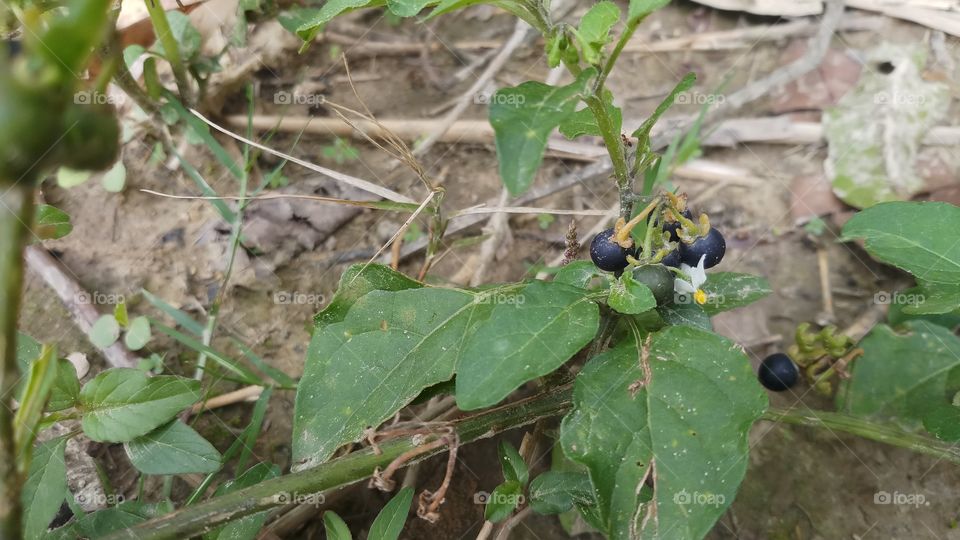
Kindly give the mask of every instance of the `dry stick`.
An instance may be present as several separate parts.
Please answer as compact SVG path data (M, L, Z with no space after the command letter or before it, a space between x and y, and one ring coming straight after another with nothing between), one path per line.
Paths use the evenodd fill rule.
M43 279L62 301L77 326L85 335L89 335L90 330L101 315L94 306L91 295L86 291L67 273L62 265L42 247L35 245L26 247L24 254L28 268ZM106 348L98 348L112 367L136 367L140 360L119 341Z
M434 131L421 142L414 150L414 155L422 156L438 141L454 122L458 119L484 88L487 84L509 59L517 48L532 34L533 28L521 20L518 20L511 36L487 67L466 92L460 96L459 102L446 114Z
M475 287L483 284L487 270L493 262L502 243L507 240L510 233L509 226L509 221L505 212L493 214L484 230L490 236L482 243L479 258L479 262L473 275L470 280L470 286ZM509 192L503 187L498 206L504 206L509 198Z
M509 536L513 529L527 517L529 516L532 511L532 507L528 506L511 516L500 524L499 530L493 540L508 540Z
M823 315L829 324L836 320L833 301L832 290L830 285L829 268L829 257L827 249L822 246L817 246L818 267L822 297Z
M246 387L211 398L204 402L197 403L192 406L190 410L190 414L197 414L203 411L207 411L245 401L256 400L262 393L264 387L255 385Z

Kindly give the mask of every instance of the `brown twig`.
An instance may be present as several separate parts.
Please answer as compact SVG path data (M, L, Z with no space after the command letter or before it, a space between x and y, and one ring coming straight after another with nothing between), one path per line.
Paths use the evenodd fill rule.
M457 454L459 446L459 438L455 432L452 432L444 437L440 441L447 443L449 447L447 465L444 478L439 488L434 493L427 490L423 490L418 499L417 516L431 523L435 523L440 519L439 508L442 504L454 474Z

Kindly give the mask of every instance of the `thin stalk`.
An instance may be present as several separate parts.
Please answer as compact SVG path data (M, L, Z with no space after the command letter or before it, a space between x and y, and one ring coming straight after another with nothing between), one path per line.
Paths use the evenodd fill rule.
M4 361L0 369L0 461L0 539L19 539L21 535L21 514L20 493L22 479L16 465L14 436L13 389L20 377L18 368L16 344L18 315L20 310L24 266L22 254L33 218L33 178L17 180L6 179L0 182L0 235L0 353Z
M603 68L595 84L595 93L600 94L604 86L606 80L612 70L624 48L643 19L640 18L632 22L628 23L623 33L612 51Z
M607 110L601 97L597 95L592 95L585 98L585 102L595 118L611 160L620 195L620 213L622 218L629 219L632 208L632 184L626 159L625 151L620 132L615 128L614 123Z
M162 46L166 60L170 63L181 98L188 104L192 103L189 81L184 63L179 50L179 45L170 28L166 13L158 0L147 0L145 4L153 26L155 34Z
M254 486L224 495L199 504L182 508L172 513L140 524L110 536L107 540L120 540L135 537L142 540L150 540L191 537L213 529L223 524L267 509L285 504L288 496L295 498L358 482L370 476L376 467L382 469L399 456L415 448L409 437L380 443L380 455L367 448L308 470L265 481ZM552 389L546 393L479 414L450 424L460 439L460 446L482 439L492 437L502 432L532 424L543 418L553 417L563 413L570 407L570 386ZM446 445L418 456L406 466L447 451ZM428 444L437 438L429 437L420 444Z
M786 410L770 409L760 418L764 420L825 429L847 433L893 446L904 448L960 464L960 449L954 445L915 433L907 432L893 425L873 422L860 417L834 412L807 410Z

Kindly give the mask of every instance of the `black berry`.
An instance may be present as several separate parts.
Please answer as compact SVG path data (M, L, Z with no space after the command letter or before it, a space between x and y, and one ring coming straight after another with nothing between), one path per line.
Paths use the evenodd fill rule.
M672 251L661 260L661 264L665 266L670 267L679 268L682 262L680 253L679 249L675 249Z
M693 243L689 244L682 242L680 244L680 251L681 261L686 264L692 266L696 266L701 258L705 255L704 268L711 268L717 265L722 259L725 253L726 244L723 235L716 229L712 227L706 236L696 238Z
M776 353L769 356L762 361L758 373L758 378L761 384L768 389L777 392L784 391L792 387L797 383L799 376L799 371L797 367L789 356L783 353Z
M678 232L681 227L681 223L678 221L667 222L665 221L662 227L662 231L670 233L670 240L674 242L680 241ZM693 216L691 211L688 209L682 212L682 214L686 219L693 220Z
M609 228L596 235L591 244L590 252L592 261L599 269L612 272L621 272L628 264L626 256L634 254L631 250L622 247L613 240L614 228Z

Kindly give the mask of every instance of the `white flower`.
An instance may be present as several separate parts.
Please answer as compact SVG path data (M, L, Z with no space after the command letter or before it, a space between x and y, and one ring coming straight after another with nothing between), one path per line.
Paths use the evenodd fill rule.
M700 259L696 267L692 267L684 263L680 268L681 272L689 278L689 281L679 278L675 279L674 286L676 293L693 295L694 301L701 305L705 304L707 300L707 294L700 288L707 280L704 268L705 254Z

